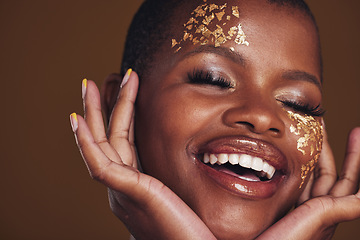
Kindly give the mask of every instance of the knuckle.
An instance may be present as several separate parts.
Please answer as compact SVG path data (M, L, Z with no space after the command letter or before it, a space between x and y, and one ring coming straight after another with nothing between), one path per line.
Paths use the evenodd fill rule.
M352 184L358 184L357 180L353 178L346 173L344 173L340 175L339 180L339 181L343 181L348 182Z
M109 163L103 166L99 166L93 167L93 168L90 173L91 178L95 180L100 182L105 183L107 178L107 171L106 171L111 164L111 162L109 162Z

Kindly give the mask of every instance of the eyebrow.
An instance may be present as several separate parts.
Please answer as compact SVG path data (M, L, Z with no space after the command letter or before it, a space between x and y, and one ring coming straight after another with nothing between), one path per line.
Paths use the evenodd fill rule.
M301 81L309 82L315 84L319 89L321 92L322 86L320 82L317 77L313 75L303 71L289 70L291 71L287 71L282 74L282 78L290 80Z
M200 46L189 52L185 54L182 58L183 59L190 57L199 53L211 53L219 55L227 58L236 63L241 65L245 67L246 63L246 61L244 57L239 53L234 51L232 51L228 48L211 46L212 45L203 45L205 46Z

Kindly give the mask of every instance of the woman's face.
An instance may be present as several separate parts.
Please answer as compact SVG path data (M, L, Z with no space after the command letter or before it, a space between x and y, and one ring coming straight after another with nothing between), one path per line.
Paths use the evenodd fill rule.
M321 134L320 117L311 115L319 115L318 107L321 102L321 75L318 40L315 28L310 19L297 10L267 4L263 1L231 1L227 3L223 18L220 6L224 6L225 1L199 1L183 8L178 18L184 20L172 26L179 34L174 36L175 46L171 49L171 39L159 54L148 78L141 83L136 110L136 138L139 155L144 172L157 178L169 187L191 207L219 239L253 239L288 211L295 203L303 189L301 175L306 181L308 174L304 169L315 162L321 147ZM211 33L220 27L227 41L215 37L198 24L186 28L191 35L201 34L205 37L198 42L184 38L184 25L197 14L191 12L198 6L206 12L197 15L198 23L215 13L213 18L206 26ZM240 24L243 32L238 27L231 38L229 31ZM243 37L241 41L235 41L238 33Z

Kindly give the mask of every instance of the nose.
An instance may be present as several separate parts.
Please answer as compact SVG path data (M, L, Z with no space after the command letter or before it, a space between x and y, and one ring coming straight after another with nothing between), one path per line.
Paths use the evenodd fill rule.
M235 105L224 112L223 117L224 123L230 127L235 128L245 128L254 133L259 134L268 134L274 137L281 137L284 132L285 124L279 116L278 111L279 106L274 104L273 106L269 101L259 99L253 100L244 101L240 104Z

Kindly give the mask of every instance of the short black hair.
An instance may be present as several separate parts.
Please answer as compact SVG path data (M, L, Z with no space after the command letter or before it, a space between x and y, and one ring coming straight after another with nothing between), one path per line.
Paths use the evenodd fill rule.
M170 43L171 25L174 18L172 17L179 6L186 1L174 0L145 0L134 17L129 29L125 45L121 69L121 75L124 75L128 68L131 68L138 73L140 79L144 78L145 73L150 67L155 54L166 41L169 41L169 47ZM277 5L280 7L287 7L300 10L312 20L318 33L318 28L314 17L310 9L304 0L267 0L268 3ZM320 58L321 74L322 72L322 63L321 52L319 52Z
M121 75L125 74L128 68L131 68L138 73L141 80L145 71L149 68L149 63L153 60L154 55L164 43L164 41L168 40L170 36L170 28L172 16L181 1L175 0L145 0L135 15L129 28L126 40L121 69Z

